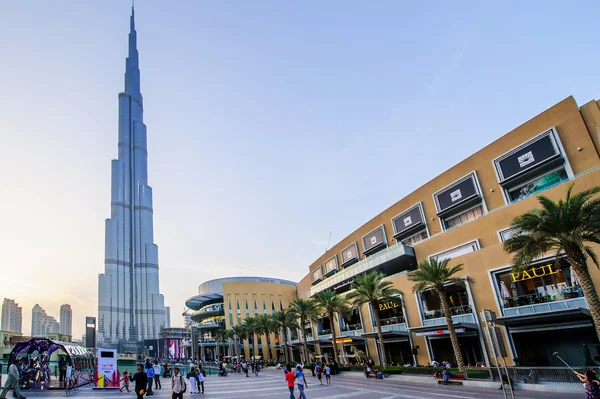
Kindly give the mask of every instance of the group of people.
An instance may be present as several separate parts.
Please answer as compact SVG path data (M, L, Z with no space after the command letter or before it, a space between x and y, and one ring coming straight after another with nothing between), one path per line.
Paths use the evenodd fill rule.
M162 389L159 375L160 371L160 367L157 360L152 364L149 360L144 364L138 364L136 373L130 376L124 371L123 384L120 390L126 389L129 393L129 382L135 382L134 392L136 393L138 399L142 399L144 395L149 396L153 395L153 383L155 384L154 389ZM179 367L174 367L171 379L172 399L182 399L184 394L187 390L187 385L186 380L189 380L189 394L204 394L204 384L206 373L202 366L197 367L192 365L189 372L185 377L181 373ZM158 373L155 372L154 367L158 367ZM148 367L148 363L150 363L150 367Z

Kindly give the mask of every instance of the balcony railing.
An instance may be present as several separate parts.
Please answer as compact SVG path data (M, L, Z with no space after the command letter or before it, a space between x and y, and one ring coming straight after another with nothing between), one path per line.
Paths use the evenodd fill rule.
M450 308L450 311L452 316L468 314L472 313L471 307L468 304L463 306L459 306ZM423 317L425 320L438 318L445 317L444 313L442 309L438 309L436 310L429 310L423 313Z
M318 335L318 339L321 340L330 340L332 339L332 335L330 332L329 334L319 333ZM329 331L331 331L330 329Z
M572 286L550 291L545 293L533 294L526 295L508 298L503 298L503 312L504 316L514 316L537 313L541 313L580 308L588 309L589 308L581 288L577 286Z
M319 333L319 338L322 335L332 334L332 329L322 329Z
M355 336L359 336L363 334L364 332L360 323L355 323L357 324L347 324L341 333L341 336L348 337Z
M513 297L504 298L503 300L504 308L508 308L552 302L585 297L582 288L578 286L572 286L550 291L543 293L537 293Z

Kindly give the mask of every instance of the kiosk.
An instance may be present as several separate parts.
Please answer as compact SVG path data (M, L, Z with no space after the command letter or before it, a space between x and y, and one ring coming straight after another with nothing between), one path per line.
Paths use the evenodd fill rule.
M94 376L94 389L118 389L120 382L120 374L117 367L117 350L98 348L97 350L96 365L96 372Z

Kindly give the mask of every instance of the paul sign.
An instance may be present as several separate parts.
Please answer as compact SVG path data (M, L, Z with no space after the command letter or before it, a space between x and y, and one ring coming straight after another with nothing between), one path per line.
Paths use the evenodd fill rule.
M552 268L552 264L546 264L548 265L537 267L532 268L521 272L511 272L512 282L517 282L531 279L560 273L560 269L555 270Z
M388 302L379 304L379 311L388 310L388 309L397 308L398 306L399 305L395 302L391 301Z

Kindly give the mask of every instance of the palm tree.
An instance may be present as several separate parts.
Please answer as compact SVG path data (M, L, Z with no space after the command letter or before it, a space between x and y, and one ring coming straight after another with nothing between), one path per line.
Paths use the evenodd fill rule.
M338 350L336 340L336 333L334 325L334 314L338 314L348 318L351 313L351 310L347 304L346 300L332 290L327 290L319 292L315 295L314 299L318 308L329 318L331 326L333 351L335 360L339 362L338 355Z
M221 361L220 356L219 343L223 343L223 354L225 357L225 352L224 345L225 341L229 339L230 337L230 331L223 328L216 330L214 334L214 338L217 344L217 358Z
M268 358L272 357L271 356L270 333L274 330L273 325L273 321L270 315L266 314L263 314L256 316L256 321L257 325L261 331L266 337ZM264 359L267 360L269 359Z
M299 298L297 295L296 298L291 302L290 306L290 310L296 317L300 319L300 326L302 334L303 339L303 343L304 361L308 363L309 359L309 355L308 346L306 338L306 330L305 326L307 322L311 322L315 320L317 315L317 309L314 300Z
M258 328L255 317L247 317L243 320L242 325L245 329L247 333L249 345L251 342L254 348L253 353L254 359L256 359L258 349L258 345L255 345L255 336L258 332Z
M572 195L573 184L568 189L566 197L556 202L545 196L537 196L541 208L535 208L515 218L512 223L513 236L503 243L504 251L514 254L513 262L515 270L520 271L531 267L530 263L536 258L555 251L557 257L562 253L579 280L582 289L588 303L596 330L600 335L600 301L593 282L589 273L587 261L589 257L596 266L600 267L597 255L589 244L600 244L600 198L594 196L600 192L600 185Z
M378 333L379 346L382 362L384 369L387 365L385 350L381 328L379 312L379 304L389 302L400 302L398 296L403 295L401 291L392 287L391 281L384 281L384 275L376 271L369 273L357 276L352 284L352 291L347 295L347 299L353 302L353 305L359 309L365 304L369 304L372 308Z
M247 331L243 325L238 324L238 325L231 326L230 330L231 336L235 338L237 360L240 361L240 341L237 341L243 339L241 338L247 335Z
M284 352L284 357L286 364L289 362L289 356L287 344L288 340L287 331L289 329L293 329L297 328L296 318L292 312L288 309L284 309L275 312L272 316L273 324L273 330L280 331L282 336Z
M417 269L408 275L409 280L415 282L413 289L418 292L430 288L438 295L446 321L450 338L457 364L459 369L464 369L464 362L458 339L455 332L449 302L446 293L446 286L450 284L460 285L464 285L464 279L455 275L462 270L462 264L460 264L449 268L449 263L450 259L446 259L439 261L432 259L430 261L422 260L419 264Z

